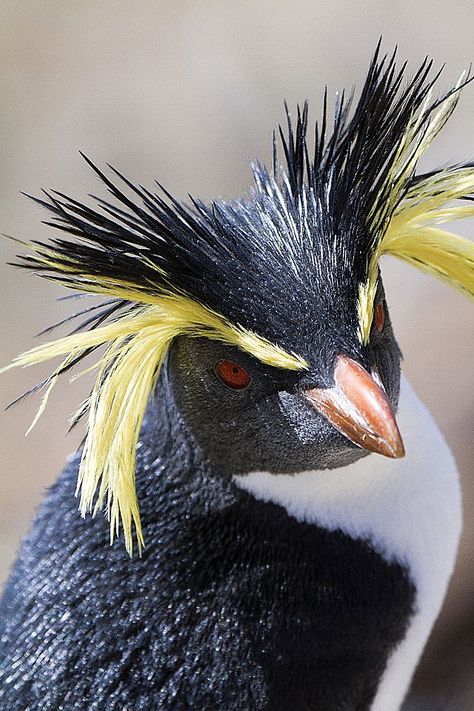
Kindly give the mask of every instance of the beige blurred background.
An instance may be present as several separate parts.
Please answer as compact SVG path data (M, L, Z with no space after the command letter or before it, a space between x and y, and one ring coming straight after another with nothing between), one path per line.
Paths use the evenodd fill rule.
M447 87L473 60L474 5L471 0L403 0L395 2L297 0L274 2L267 0L199 1L83 2L2 0L0 5L1 159L1 231L26 239L45 237L51 232L41 224L42 211L19 194L20 189L37 195L41 188L54 187L81 198L102 188L78 155L79 148L101 164L109 161L135 179L149 185L155 177L183 198L188 191L203 198L235 196L249 185L248 156L270 160L271 129L283 119L282 102L286 97L290 105L309 97L313 119L319 114L324 83L332 94L338 86L360 85L379 35L388 51L398 44L400 59L408 59L413 70L426 54L447 65L439 89ZM474 308L459 295L406 266L388 262L384 272L392 316L405 357L405 371L434 414L455 453L463 478L465 525L461 551L449 595L415 681L412 708L449 711L469 711L474 708L474 444L472 436L474 419ZM65 456L78 444L80 433L65 437L66 421L87 390L87 381L57 389L45 416L26 440L23 435L39 402L35 397L0 417L0 577L4 579L37 504L62 467ZM71 304L54 302L61 290L5 265L17 251L12 243L1 241L0 287L2 292L0 360L1 365L34 343L32 335L70 311ZM474 156L474 87L467 88L453 117L424 162L425 169ZM0 406L5 405L48 370L11 372L0 379ZM465 235L474 234L473 222L456 228Z

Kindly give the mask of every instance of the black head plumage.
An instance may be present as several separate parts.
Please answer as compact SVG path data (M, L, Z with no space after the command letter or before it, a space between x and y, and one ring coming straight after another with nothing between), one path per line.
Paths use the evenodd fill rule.
M118 203L117 205L96 197L97 210L53 190L42 203L54 217L47 223L77 238L52 240L57 264L39 264L36 256L23 258L24 266L60 275L61 282L72 285L76 278L63 272L71 259L81 265L82 271L93 277L127 281L143 291L179 290L228 319L307 356L308 323L318 324L322 316L334 318L334 303L344 303L346 308L337 312L339 325L347 321L348 332L357 329L357 290L366 279L371 256L406 191L415 183L415 161L405 179L404 189L395 201L389 197L394 185L388 180L398 150L416 115L427 98L440 72L430 79L432 63L426 59L406 87L400 92L406 66L397 69L394 56L380 58L378 48L352 114L353 95L337 95L333 127L330 133L326 91L321 124L315 126L314 152L308 148L308 104L298 111L294 125L287 107L287 132L279 128L284 163L281 167L275 139L273 172L258 162L253 166L254 186L247 197L229 202L215 201L209 205L193 198L187 206L160 187L161 194L134 184L111 166L111 170L129 192L130 196L86 158ZM459 87L425 107L419 133L425 132L436 109ZM311 341L319 335L310 329ZM81 284L87 291L87 278Z

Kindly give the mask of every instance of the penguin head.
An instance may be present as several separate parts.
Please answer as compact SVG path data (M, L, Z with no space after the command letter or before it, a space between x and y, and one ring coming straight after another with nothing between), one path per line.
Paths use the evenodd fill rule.
M60 356L62 360L42 386L47 388L38 415L42 412L54 383L102 345L107 346L97 363L97 379L88 402L78 411L76 420L88 412L87 431L79 473L82 514L108 506L112 538L122 523L127 549L132 552L134 530L140 547L144 543L134 482L136 449L143 417L163 364L167 362L176 400L200 448L215 468L224 474L263 469L277 473L342 466L370 452L398 458L404 452L395 419L400 377L400 352L392 331L379 268L380 258L388 253L440 278L469 295L474 295L474 248L471 242L442 229L441 223L474 214L472 203L453 202L473 198L474 170L472 164L460 164L417 175L417 162L453 112L465 78L438 100L432 98L431 62L425 61L409 82L404 84L404 66L398 70L394 57L380 57L377 49L357 103L351 108L352 96L337 94L332 131L328 130L327 95L311 149L308 140L308 104L292 120L287 108L287 130L280 128L281 150L274 137L272 170L257 162L253 167L254 185L245 197L229 202L178 201L160 186L158 192L136 185L110 166L114 180L86 159L113 197L112 202L98 197L93 208L54 190L38 201L63 235L47 243L33 242L19 264L74 290L108 298L73 315L85 319L70 335L21 354L10 367L31 365Z
M179 409L213 471L226 475L259 471L290 473L304 470L333 468L346 465L371 452L391 457L404 456L403 443L395 421L400 379L400 350L394 337L381 280L376 295L377 301L369 341L361 347L356 319L349 316L357 307L346 299L334 303L321 319L323 309L316 299L292 314L285 333L289 333L294 322L302 340L295 344L305 355L309 367L301 371L272 367L236 347L205 338L176 337L170 349L169 371L175 398Z

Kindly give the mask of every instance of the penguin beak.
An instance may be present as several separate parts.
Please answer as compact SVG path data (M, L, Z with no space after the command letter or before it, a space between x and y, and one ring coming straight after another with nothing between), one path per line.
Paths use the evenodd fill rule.
M402 458L405 453L403 442L396 421L395 416L377 372L369 374L359 363L341 354L337 360L334 374L335 386L328 389L315 388L306 391L305 395L312 404L335 428L352 442L362 448L392 458Z

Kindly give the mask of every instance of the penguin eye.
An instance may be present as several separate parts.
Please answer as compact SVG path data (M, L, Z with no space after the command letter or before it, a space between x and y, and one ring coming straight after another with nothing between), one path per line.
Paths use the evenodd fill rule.
M380 301L376 308L374 321L376 329L380 332L383 330L385 322L385 310L384 305L382 301Z
M220 381L225 385L230 388L238 390L243 390L249 385L251 378L248 372L244 368L232 361L228 360L220 360L215 367L215 371Z

